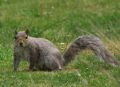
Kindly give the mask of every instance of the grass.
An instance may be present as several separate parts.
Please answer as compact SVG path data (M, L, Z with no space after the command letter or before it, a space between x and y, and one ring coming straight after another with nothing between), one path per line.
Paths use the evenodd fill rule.
M116 58L120 61L120 49L119 51L120 45L120 19L120 1L118 0L0 0L0 86L3 87L119 87L120 83L120 67L113 67L103 62L99 62L95 56L95 55L90 52L86 51L77 56L75 60L73 61L61 71L46 72L42 71L30 72L24 70L27 69L28 65L26 62L21 62L18 72L13 72L12 69L13 52L14 36L14 30L21 30L30 29L30 35L36 37L41 37L46 38L50 40L55 43L62 53L63 53L69 43L76 38L81 35L86 35L92 34L98 36L105 44L110 51L110 52L114 54ZM60 44L65 42L65 45Z

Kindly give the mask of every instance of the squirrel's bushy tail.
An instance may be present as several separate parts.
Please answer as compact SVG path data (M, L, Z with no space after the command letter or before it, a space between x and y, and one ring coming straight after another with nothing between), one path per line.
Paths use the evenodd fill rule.
M70 61L74 59L77 54L81 51L87 48L93 51L98 58L102 58L104 61L113 65L119 65L118 61L113 57L111 53L108 52L108 51L104 46L100 39L94 36L82 36L78 37L73 43L72 42L66 51L65 52L63 56L65 60L64 66L65 65L67 65Z

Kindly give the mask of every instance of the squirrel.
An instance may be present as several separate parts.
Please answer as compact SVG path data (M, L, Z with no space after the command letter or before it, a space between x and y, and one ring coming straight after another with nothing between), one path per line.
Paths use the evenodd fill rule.
M89 35L80 36L71 43L68 47L63 55L60 52L54 44L50 41L46 39L42 38L37 38L29 36L28 33L29 31L27 30L25 31L21 31L17 32L16 30L15 35L15 42L13 56L13 70L16 71L18 67L21 60L23 59L27 61L28 61L29 65L29 70L45 70L47 71L60 70L66 65L72 61L75 57L78 54L83 50L87 48L93 51L99 59L103 59L106 62L113 65L119 65L118 61L114 58L115 57L108 52L108 51L104 46L102 42L99 38L95 36Z

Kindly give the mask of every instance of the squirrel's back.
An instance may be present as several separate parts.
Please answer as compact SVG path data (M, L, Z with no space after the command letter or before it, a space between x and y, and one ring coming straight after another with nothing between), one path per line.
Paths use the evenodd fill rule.
M59 51L57 48L52 42L46 39L43 38L28 37L28 46L32 48L39 48L40 50L45 50L45 51L54 52L54 50L56 51ZM55 49L53 50L53 49Z
M46 63L46 66L44 67L52 66L50 67L54 69L54 67L57 67L57 65L55 63L59 64L58 65L58 70L59 69L61 69L63 67L64 59L60 52L54 44L50 41L46 39L42 38L40 38L28 37L28 47L32 48L33 50L36 49L40 52L38 53L39 55L37 56L40 56L38 60L39 62L37 67L40 68L41 68L41 64L44 63Z

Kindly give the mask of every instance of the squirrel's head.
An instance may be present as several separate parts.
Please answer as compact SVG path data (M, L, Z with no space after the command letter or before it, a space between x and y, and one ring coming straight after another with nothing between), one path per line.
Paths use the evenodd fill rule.
M20 32L15 31L15 42L16 46L23 47L25 47L27 45L28 35L28 30L24 31L18 31Z

